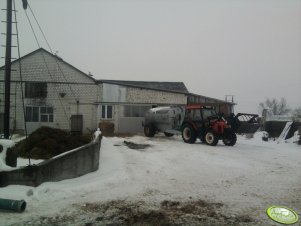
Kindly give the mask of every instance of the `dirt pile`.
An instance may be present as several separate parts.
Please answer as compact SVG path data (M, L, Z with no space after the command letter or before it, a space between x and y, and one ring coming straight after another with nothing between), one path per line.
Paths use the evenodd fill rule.
M34 159L48 159L52 157L73 149L88 143L92 140L90 135L76 136L70 134L69 132L59 129L47 127L41 127L35 131L31 134L29 136L27 140L23 140L17 143L14 148L17 152L19 157L28 158L30 152L30 157Z
M69 215L42 218L36 221L43 224L59 224L63 222L67 225L105 225L116 226L120 225L143 226L150 226L155 225L159 226L186 225L226 226L249 226L258 225L256 221L247 215L235 216L228 216L224 215L222 210L223 204L219 203L209 203L202 200L182 202L166 200L157 205L150 204L143 201L133 202L127 202L123 200L117 200L101 204L97 203L74 204L73 206L78 210Z

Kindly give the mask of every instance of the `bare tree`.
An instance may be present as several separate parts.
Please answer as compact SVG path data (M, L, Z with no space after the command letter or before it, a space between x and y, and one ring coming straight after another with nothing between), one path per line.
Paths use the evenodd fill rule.
M293 116L297 118L301 118L301 107L296 108L293 112Z
M266 102L261 102L259 105L259 107L261 110L266 109L270 109L271 113L272 113L275 115L284 115L288 114L291 110L289 107L285 98L281 98L281 100L280 101L274 98L272 99L267 98L265 101Z

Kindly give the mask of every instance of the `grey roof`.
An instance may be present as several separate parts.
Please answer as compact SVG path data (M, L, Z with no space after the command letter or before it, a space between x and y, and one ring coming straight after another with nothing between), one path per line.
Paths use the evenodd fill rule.
M222 103L224 103L232 105L236 105L236 103L232 102L230 102L223 100L210 97L197 94L193 93L189 93L188 96L201 97L207 99L210 103L210 101L214 101Z
M188 94L189 92L184 83L182 82L168 82L140 81L134 81L114 80L99 80L96 82L100 83L104 83L120 85L133 87L150 89L155 90L169 91L174 92Z
M65 61L60 57L48 51L43 48L39 48L34 51L27 54L11 62L11 64L13 64L38 52L44 52L52 56L53 57L55 57L58 61L62 61L64 63L77 71L87 77L92 80L96 83L96 80L92 77L82 71L70 64ZM4 70L5 69L5 65L4 65L0 67L0 70Z

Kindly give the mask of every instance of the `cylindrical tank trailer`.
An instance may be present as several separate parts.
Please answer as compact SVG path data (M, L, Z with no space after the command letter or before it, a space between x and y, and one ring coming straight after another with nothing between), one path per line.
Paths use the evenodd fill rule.
M144 132L147 137L152 137L154 136L156 132L162 132L167 136L171 136L175 134L181 134L181 126L184 119L185 113L185 107L183 106L167 106L165 107L159 107L153 108L148 110L145 115L145 119L143 123L144 128Z

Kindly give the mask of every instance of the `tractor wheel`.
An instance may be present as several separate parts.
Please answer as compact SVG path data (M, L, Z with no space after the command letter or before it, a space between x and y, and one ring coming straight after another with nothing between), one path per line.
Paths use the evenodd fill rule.
M224 138L223 139L223 143L227 146L231 146L235 145L236 141L237 141L237 137L235 133L232 132L230 133L225 134Z
M191 144L195 143L196 139L197 138L196 133L194 129L191 125L187 124L185 124L182 128L182 138L185 143L189 143Z
M166 132L164 132L164 135L167 137L172 137L174 134Z
M206 132L205 137L205 141L208 145L215 146L216 146L218 142L218 138L212 130L210 130Z
M147 125L145 126L144 127L144 133L146 137L154 137L156 131L155 130L154 126L152 125Z

